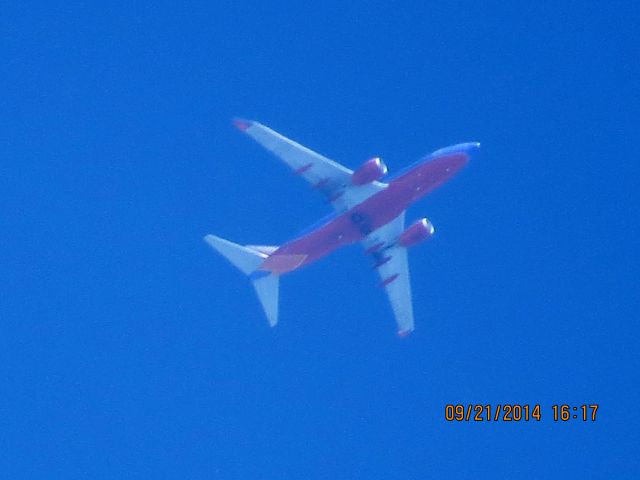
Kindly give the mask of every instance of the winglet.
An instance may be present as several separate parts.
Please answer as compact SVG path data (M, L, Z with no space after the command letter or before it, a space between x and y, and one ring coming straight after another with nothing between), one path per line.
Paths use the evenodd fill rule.
M234 118L232 121L235 127L242 131L246 131L252 124L250 121L239 118Z

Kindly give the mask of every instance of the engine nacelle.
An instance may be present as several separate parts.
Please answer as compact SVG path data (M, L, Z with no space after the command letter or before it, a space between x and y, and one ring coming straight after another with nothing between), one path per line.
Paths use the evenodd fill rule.
M375 157L368 160L357 170L354 173L351 180L353 185L364 185L380 179L382 177L388 172L387 167L379 157Z
M434 234L434 227L428 219L424 218L414 223L402 233L398 239L398 244L404 247L410 247L428 239Z

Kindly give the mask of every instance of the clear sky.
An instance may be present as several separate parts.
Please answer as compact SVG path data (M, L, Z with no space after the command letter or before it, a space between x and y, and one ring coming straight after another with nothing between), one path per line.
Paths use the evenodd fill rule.
M638 245L639 9L636 2L320 2L215 2L10 2L2 8L0 151L0 477L85 479L148 478L202 479L633 478L639 474ZM230 125L234 115L257 120L353 169L372 156L382 156L393 173L438 147L465 141L482 141L482 152L460 175L409 210L408 222L426 216L436 225L436 237L410 251L416 331L407 339L398 339L389 305L359 245L345 249L281 281L280 326L270 330L247 279L208 248L201 238L210 232L243 244L280 244L330 211L307 185ZM445 404L541 404L541 422L446 422ZM596 422L554 422L552 404L600 404Z

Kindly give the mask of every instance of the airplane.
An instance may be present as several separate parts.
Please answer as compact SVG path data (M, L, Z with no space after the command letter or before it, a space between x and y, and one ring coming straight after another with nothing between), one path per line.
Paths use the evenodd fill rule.
M476 142L462 143L437 150L400 172L385 183L380 180L387 174L388 168L378 156L365 161L357 170L353 171L291 140L255 121L234 118L234 125L285 163L298 176L302 177L332 205L334 212L316 227L312 227L297 237L280 246L240 245L210 234L203 238L208 244L250 278L270 325L275 326L278 321L278 301L280 276L311 264L341 247L360 241L380 277L380 286L386 291L396 320L399 336L405 336L414 330L414 321L407 250L434 235L434 227L428 219L422 218L405 229L405 212L409 206L450 179L464 167L481 145Z

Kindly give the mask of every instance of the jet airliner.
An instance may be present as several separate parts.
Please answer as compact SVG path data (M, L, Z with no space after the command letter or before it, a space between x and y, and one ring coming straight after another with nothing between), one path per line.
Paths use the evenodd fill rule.
M360 242L380 277L380 285L387 293L396 321L399 335L404 336L414 330L414 320L407 253L409 248L431 237L435 229L429 220L422 218L405 229L405 212L409 206L450 179L463 168L481 144L474 142L458 144L435 151L386 182L381 180L387 173L387 166L377 157L365 161L357 170L353 171L283 136L258 122L239 119L234 119L234 125L276 156L320 193L335 210L334 214L319 226L280 246L239 245L214 235L205 235L204 240L250 278L270 325L275 326L278 321L279 276L311 264L343 246Z

